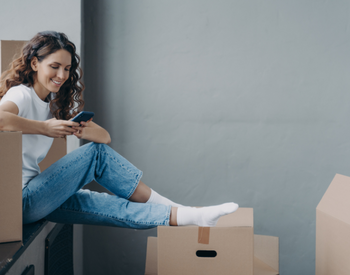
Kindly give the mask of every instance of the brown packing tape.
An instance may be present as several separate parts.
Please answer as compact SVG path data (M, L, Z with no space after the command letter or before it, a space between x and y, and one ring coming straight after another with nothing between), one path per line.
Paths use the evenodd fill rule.
M198 230L198 243L205 244L209 244L210 227L199 227Z

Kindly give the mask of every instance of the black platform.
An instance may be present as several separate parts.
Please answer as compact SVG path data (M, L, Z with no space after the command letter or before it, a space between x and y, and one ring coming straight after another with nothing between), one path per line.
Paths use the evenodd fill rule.
M42 230L49 221L43 220L38 221L38 222L26 225L23 226L23 242L24 243L20 242L0 243L0 275L4 275L12 266L16 261L23 253L31 243Z

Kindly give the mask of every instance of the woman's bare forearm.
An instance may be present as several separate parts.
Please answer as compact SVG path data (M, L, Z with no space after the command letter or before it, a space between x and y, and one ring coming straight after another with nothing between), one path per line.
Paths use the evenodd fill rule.
M38 134L45 135L45 122L43 121L39 121L27 119L11 113L6 111L0 111L0 130L3 131L22 131L23 134Z
M93 142L100 143L108 144L112 141L111 140L110 136L107 130L95 123L91 121L92 122L81 122L82 126L80 127L74 127L72 128L77 130L77 132L73 134L78 138L88 140Z
M109 134L104 128L100 127L92 128L86 127L85 131L86 131L84 139L98 143L102 143L109 144L111 141L110 135Z

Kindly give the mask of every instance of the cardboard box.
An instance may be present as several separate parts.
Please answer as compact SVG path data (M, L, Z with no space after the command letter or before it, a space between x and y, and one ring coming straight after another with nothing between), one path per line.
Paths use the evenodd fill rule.
M253 208L239 208L236 212L225 216L221 217L215 227L181 226L182 227L159 226L157 231L158 237L158 271L160 275L185 274L218 274L222 275L229 274L240 274L253 275L253 259L254 241Z
M22 48L27 42L27 41L4 40L1 40L0 43L0 69L1 73L8 69L9 65L12 61L15 58L20 56L20 52Z
M253 208L239 208L235 213L221 217L218 222L216 227L204 227L192 226L176 227L158 226L158 238L149 238L147 247L146 268L146 274L154 274L165 275L179 274L183 275L188 274L218 274L222 275L227 274L251 275L255 274L264 275L274 275L278 274L278 238L266 236L254 235L253 214ZM254 272L255 267L258 273Z
M0 243L4 242L21 241L22 239L22 132L0 132ZM0 40L0 69L1 73L10 67L8 66L14 58L19 56L20 50L28 41L10 41ZM66 139L58 138L54 140L52 146L44 160L39 165L42 172L44 170L67 153Z
M317 207L316 210L316 275L350 275L350 219L350 177L337 174L334 178Z
M65 138L55 138L51 147L45 158L39 163L39 165L41 172L42 172L52 164L67 154L67 143Z
M22 241L22 132L0 132L0 242L5 242Z
M0 132L0 243L7 242L22 241L22 132ZM42 171L66 154L66 140L62 138L55 138L52 146L44 160L39 165Z
M279 275L279 237L260 235L254 235L254 275Z
M254 235L254 275L279 275L279 244L278 237L267 236L259 235ZM145 271L145 275L158 275L158 252L157 237L149 237L147 244L146 264ZM185 274L191 274L189 273L182 273ZM212 273L215 274L221 274L219 273Z

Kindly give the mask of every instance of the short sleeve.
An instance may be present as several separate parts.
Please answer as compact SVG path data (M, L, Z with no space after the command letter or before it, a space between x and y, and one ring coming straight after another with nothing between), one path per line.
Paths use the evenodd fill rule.
M27 88L25 87L18 86L10 88L0 101L0 105L4 104L5 102L10 101L16 104L19 110L18 116L24 117L27 112L26 111L26 106L27 108L29 107L30 97L25 89Z

